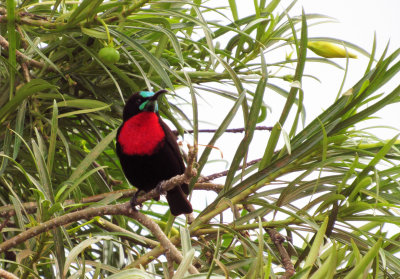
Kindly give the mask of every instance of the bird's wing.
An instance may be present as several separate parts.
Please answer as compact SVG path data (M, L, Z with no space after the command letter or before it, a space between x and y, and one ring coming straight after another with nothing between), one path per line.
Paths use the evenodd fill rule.
M181 152L177 143L177 138L164 121L160 118L159 120L163 130L164 130L165 136L165 143L168 147L168 148L171 152L171 159L175 160L179 163L181 173L184 173L185 169L186 169L181 155ZM182 189L185 194L189 194L189 189L187 184L182 184Z

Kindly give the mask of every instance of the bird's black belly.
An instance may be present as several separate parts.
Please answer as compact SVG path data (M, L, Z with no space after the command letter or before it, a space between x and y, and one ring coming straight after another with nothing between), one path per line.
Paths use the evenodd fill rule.
M121 161L121 165L125 174L125 175L130 183L137 188L146 192L150 191L158 185L162 181L183 173L184 171L179 160L180 158L170 150L168 145L165 145L160 148L152 155L128 155L118 152Z

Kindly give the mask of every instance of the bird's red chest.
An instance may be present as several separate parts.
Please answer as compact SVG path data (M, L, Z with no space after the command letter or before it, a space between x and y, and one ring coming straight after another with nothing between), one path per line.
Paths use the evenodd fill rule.
M118 137L118 141L122 149L122 152L127 155L151 155L159 144L164 140L165 134L161 126L157 115L153 112L142 112L127 120L124 124L121 129Z

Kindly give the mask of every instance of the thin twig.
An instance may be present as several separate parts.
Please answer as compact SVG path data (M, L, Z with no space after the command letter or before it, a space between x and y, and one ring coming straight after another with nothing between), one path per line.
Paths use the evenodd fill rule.
M201 177L198 179L198 183L202 183L222 177L227 175L229 170L225 170L227 171L224 171L207 176L203 177ZM261 161L263 159L259 158L246 163L246 165L247 167L255 164ZM242 169L243 166L242 165L238 167L238 170Z
M166 254L167 262L167 266L168 278L171 279L173 278L174 272L174 262L171 258L167 252Z
M244 225L228 224L229 229L221 228L222 227L214 228L197 228L191 232L191 236L199 237L203 243L207 239L201 236L207 235L207 237L211 237L211 235L215 235L218 233L229 233L233 230L238 231L244 231L248 230L257 229L260 224L256 223L254 224ZM141 266L145 266L164 253L164 248L158 246L150 251L142 255L129 265L125 268L138 268ZM278 221L274 221L266 222L262 224L263 228L268 229L279 227L284 227L288 225L288 223L294 224L298 224L302 221L299 220L295 221L293 220L284 222ZM179 243L179 236L176 236L170 239L173 244L176 245ZM212 253L210 256L212 260Z
M273 229L266 229L267 232L270 236L281 257L283 268L285 269L285 273L279 278L282 279L287 279L291 277L295 274L295 270L293 264L290 259L290 257L283 245L283 242L285 242L285 238L275 230Z
M25 38L20 26L18 25L16 25L16 29L17 31L20 35L21 41L21 46L25 49L23 50L27 50L27 49L29 45Z
M153 248L160 244L158 242L140 235L134 233L121 227L110 222L103 218L98 218L96 221L98 225L102 227L104 229L111 232L115 232L123 234L123 235L119 236L123 239L128 239L134 243L143 245L147 247Z
M245 128L231 128L224 131L227 133L241 133L245 132ZM201 133L214 133L218 130L214 129L199 129L198 132ZM256 125L255 130L264 130L271 131L273 127L261 126L257 126ZM190 134L194 132L194 130L185 130L184 133L186 133ZM173 132L175 135L179 135L179 132L175 130Z
M217 193L218 193L223 190L224 185L222 184L218 184L206 182L200 182L202 183L197 183L194 185L194 189L196 190L200 190L213 191Z
M264 227L264 229L269 235L271 239L278 251L280 256L281 256L281 260L284 270L285 268L285 273L279 278L281 279L287 279L291 277L295 274L295 269L288 253L283 245L285 241L285 237L283 236L273 228L268 228ZM251 205L245 205L246 210L250 212L255 211L255 208ZM264 222L266 222L265 218L263 217L260 219Z
M6 228L6 226L8 222L11 217L12 216L7 216L5 220L4 220L2 224L0 224L0 233L2 231L5 226Z
M109 174L108 176L104 169L99 169L98 172L103 179L105 181L109 183L111 187L117 185L119 185L123 183L121 180L117 180L113 179ZM92 163L95 168L97 168L101 166L96 162L95 161Z
M25 82L30 82L31 78L30 79L29 69L26 63L24 62L22 63L21 64L21 65L23 73L24 79L27 81Z

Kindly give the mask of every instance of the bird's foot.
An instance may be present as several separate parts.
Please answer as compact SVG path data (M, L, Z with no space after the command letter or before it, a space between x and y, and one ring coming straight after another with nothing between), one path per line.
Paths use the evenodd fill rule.
M137 202L137 197L139 193L139 192L138 190L132 198L131 197L130 204L132 209L136 211L137 211L137 208L135 207L139 206L140 209L142 206L142 204Z
M164 190L162 186L163 186L163 183L162 182L160 183L156 186L156 190L159 195L166 195L167 191Z

